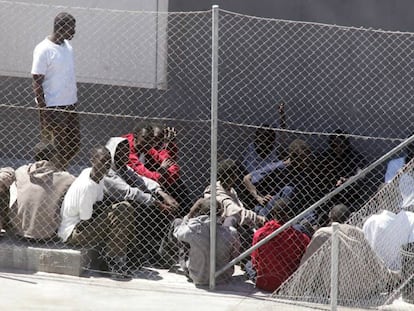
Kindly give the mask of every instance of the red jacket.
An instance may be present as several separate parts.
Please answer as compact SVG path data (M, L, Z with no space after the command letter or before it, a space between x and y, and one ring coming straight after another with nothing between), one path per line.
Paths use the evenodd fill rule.
M264 290L273 292L298 268L301 258L306 250L306 248L310 241L308 236L290 227L279 234L267 243L255 250L251 255L253 267L255 268L257 276L256 281L256 287ZM271 220L255 232L253 238L253 246L267 236L282 226L276 220Z
M121 136L128 140L130 149L128 166L130 166L134 171L140 175L147 177L156 181L160 181L161 175L158 171L153 171L149 169L139 160L139 156L135 150L134 139L134 135L131 133ZM161 164L165 159L172 158L169 151L165 149L157 150L155 148L151 148L148 152L147 155L151 156L152 158L157 164ZM178 180L179 176L179 168L178 164L174 164L167 169L168 173L167 180L168 184L172 184Z

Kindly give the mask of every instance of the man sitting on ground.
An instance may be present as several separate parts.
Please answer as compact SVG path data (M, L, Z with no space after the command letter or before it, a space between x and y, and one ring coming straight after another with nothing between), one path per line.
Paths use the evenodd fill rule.
M236 227L244 225L248 226L252 228L263 225L265 221L265 217L257 215L255 212L245 208L242 202L240 201L236 192L233 188L238 178L239 168L235 161L228 159L219 163L217 169L216 199L223 207L224 225ZM211 189L209 185L204 192L204 197L208 199L211 195Z
M357 301L368 301L372 298L376 302L378 297L387 291L391 292L399 280L399 275L386 268L383 262L374 252L365 238L362 230L355 226L344 224L339 224L338 238L339 242L339 264L338 303L345 305ZM312 301L318 301L318 297L325 299L329 296L331 289L331 271L330 266L332 258L332 247L331 239L333 231L331 227L322 228L315 232L314 238L309 245L303 258L300 266L287 282L278 289L278 294L287 296L292 295L296 297L312 297ZM348 210L344 205L336 205L331 213L331 220L343 221L346 217Z
M224 226L231 226L237 229L241 236L242 244L242 250L249 248L251 244L251 240L254 229L262 226L266 220L265 217L258 215L254 212L244 207L243 203L239 199L237 193L234 188L236 181L240 178L239 171L239 167L234 160L227 159L219 163L217 169L216 199L223 208L222 217L224 218L223 223ZM209 185L204 192L204 197L207 198L211 197L211 190Z
M35 162L30 164L19 167L15 172L16 178L15 187L16 185L17 198L10 208L10 220L13 231L18 235L27 239L44 240L56 237L56 233L60 223L60 208L64 196L69 187L76 178L69 173L57 168L61 166L56 163L60 161L56 148L50 144L39 143L35 148Z
M119 202L125 200L129 202L134 206L135 236L135 245L136 251L131 252L135 263L139 265L143 257L148 256L150 260L155 260L158 248L162 238L161 234L166 231L179 206L176 200L163 190L157 182L148 178L139 175L135 172L127 165L129 157L129 147L127 139L120 137L113 137L108 140L106 146L111 153L112 161L111 168L108 173L104 178L105 194L108 199L113 202Z
M412 211L414 208L414 178L408 174L401 175L399 186L403 201L401 206L401 210L396 214L390 211L385 210L378 214L370 216L365 222L363 226L363 231L366 238L373 249L376 253L385 263L389 269L396 270L401 270L401 255L400 250L402 246L408 243L414 242L414 214Z
M282 198L289 199L292 203L292 216L295 216L316 201L321 197L321 188L319 184L320 180L318 173L317 163L309 145L304 141L300 139L295 139L289 146L289 157L283 161L280 161L277 166L270 172L266 170L257 170L243 177L243 181L249 192L256 198L257 202L255 210L258 214L266 217L272 208L275 201ZM317 212L311 212L303 218L296 228L311 236L314 230L309 230L317 223Z
M249 173L259 170L270 172L274 170L278 166L278 162L284 158L284 151L286 138L286 134L282 131L279 133L268 124L263 124L262 126L256 129L254 136L254 141L249 144L243 158L242 164L243 164L245 170ZM279 103L278 111L279 113L279 129L286 129L287 127L285 109L285 105L283 101Z
M302 255L303 255L310 240L307 235L290 227L280 233L271 240L254 251L251 256L252 260L252 266L256 274L256 287L268 291L274 291L298 268ZM253 246L279 228L292 217L292 209L288 200L279 199L275 202L273 208L270 213L271 220L265 223L265 225L254 233L253 242Z
M133 208L128 202L124 201L114 204L108 204L103 202L104 196L104 190L103 177L108 173L111 163L111 156L109 151L104 146L93 149L91 159L92 167L84 169L79 176L72 184L66 194L61 209L62 221L58 233L63 242L73 245L91 248L97 248L102 254L108 266L114 277L126 278L125 274L127 269L127 254L130 242L132 241L133 227ZM104 244L102 250L99 246Z
M128 140L130 150L128 166L129 166L138 174L156 181L164 187L175 183L179 177L179 167L171 155L171 151L165 148L158 150L156 147L160 144L161 131L163 132L159 127L155 127L148 123L140 123L134 128L133 132L122 136ZM158 132L154 132L156 128Z
M209 285L210 257L210 225L211 221L209 216L210 210L210 199L203 198L197 201L191 209L189 215L181 222L175 222L174 236L180 241L188 243L190 247L189 252L189 257L187 263L187 267L189 272L189 276L195 285ZM222 205L218 204L217 209L217 225L216 234L217 238L216 253L216 268L219 269L224 266L234 258L238 256L240 243L237 230L232 227L226 227L221 224ZM227 270L216 279L217 284L228 282L231 278L234 271L234 267Z
M329 213L330 225L331 226L319 228L313 235L311 241L306 250L306 251L301 260L301 265L319 249L327 240L331 238L332 234L332 228L331 224L334 222L340 223L340 230L346 233L350 228L352 229L355 227L343 223L348 219L350 213L349 208L343 204L338 204L333 207Z
M217 202L222 206L222 211L223 225L236 228L240 236L241 244L241 251L248 249L251 245L252 238L254 230L262 226L266 220L265 217L258 215L253 211L246 208L240 200L236 191L234 188L238 180L240 180L240 166L234 161L229 158L218 163L217 172L216 197ZM211 188L209 185L204 192L204 198L211 198ZM242 262L242 266L244 266L246 260Z
M167 127L159 124L153 123L151 125L153 130L154 138L153 146L148 152L149 156L144 158L148 161L148 167L153 170L159 171L167 159L175 162L167 169L168 174L167 179L167 183L163 183L162 185L171 196L176 199L180 206L178 214L180 217L184 217L188 213L190 208L192 205L192 200L190 199L187 185L180 177L180 168L177 162L178 160L178 146L176 142L177 132L175 128L171 127Z
M273 199L283 198L283 193L288 188L290 192L288 195L291 200L294 201L295 215L303 210L303 208L317 200L318 190L316 186L317 179L314 175L313 155L310 146L304 141L296 138L289 146L289 158L283 161L278 162L271 172L264 170L257 170L243 177L243 181L249 192L256 198L258 205L254 210L260 214L266 217L273 204L266 205Z

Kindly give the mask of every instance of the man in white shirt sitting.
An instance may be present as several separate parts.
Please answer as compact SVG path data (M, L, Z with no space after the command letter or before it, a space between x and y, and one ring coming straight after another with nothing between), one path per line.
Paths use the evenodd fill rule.
M414 207L414 178L408 174L404 174L400 180L399 187L403 200L400 212L396 214L390 211L385 210L378 214L370 216L366 221L363 226L364 235L369 242L371 246L377 254L385 263L388 268L394 270L401 270L401 257L400 250L403 245L414 241L414 214L412 211Z
M112 162L111 168L108 173L104 178L104 190L106 198L114 203L122 201L127 201L131 203L134 209L134 237L133 248L129 253L129 261L138 267L148 260L150 264L169 268L168 264L163 262L165 260L157 256L159 247L162 239L162 233L166 231L170 225L170 221L177 213L179 207L177 201L164 191L156 181L137 174L132 168L128 166L130 149L128 139L120 137L111 137L106 144L106 148L111 152Z
M62 221L58 231L58 236L66 243L78 246L92 248L98 248L107 262L108 266L114 277L126 278L125 274L127 267L127 255L129 243L132 241L133 224L132 220L133 210L132 206L126 201L114 204L103 204L104 192L103 177L108 173L111 163L111 156L109 151L104 147L96 147L92 153L92 167L84 169L79 176L71 185L64 198L61 209ZM101 244L105 247L101 250L99 248Z

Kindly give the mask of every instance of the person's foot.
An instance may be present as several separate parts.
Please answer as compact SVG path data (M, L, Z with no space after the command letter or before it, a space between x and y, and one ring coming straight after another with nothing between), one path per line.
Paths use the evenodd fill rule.
M117 280L120 281L128 281L132 279L132 278L133 277L128 274L128 268L127 257L125 256L121 256L123 257L118 257L110 259L108 263L109 270L111 274L111 279Z
M132 280L132 276L131 276L127 274L122 274L114 272L112 272L110 277L112 280L121 281L128 281Z

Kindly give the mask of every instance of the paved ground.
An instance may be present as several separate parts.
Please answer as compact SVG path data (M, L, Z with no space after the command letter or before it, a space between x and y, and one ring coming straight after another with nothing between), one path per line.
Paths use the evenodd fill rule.
M252 284L241 280L241 276L235 278L234 282L226 286L218 286L217 290L212 292L207 289L196 288L183 277L163 270L145 270L136 278L127 282L115 281L102 276L76 277L43 273L30 274L21 272L0 272L0 299L3 310L134 310L201 311L235 310L239 311L302 310L329 310L328 306L308 305L293 305L287 302L270 300L266 294L255 290ZM414 310L414 306L405 304L400 301L392 306L388 306L382 310ZM341 308L338 310L352 310L345 308Z
M257 293L249 283L245 286L235 285L220 289L216 292L211 292L205 289L195 288L193 284L187 282L184 277L180 279L176 276L170 276L164 271L154 271L148 271L154 280L139 278L126 282L115 281L104 277L96 277L82 278L43 273L29 274L4 272L0 274L0 299L3 310L178 310L182 311L189 310L207 310L211 311L218 310L264 310L260 307L267 303L263 294Z

